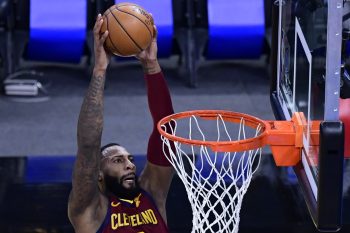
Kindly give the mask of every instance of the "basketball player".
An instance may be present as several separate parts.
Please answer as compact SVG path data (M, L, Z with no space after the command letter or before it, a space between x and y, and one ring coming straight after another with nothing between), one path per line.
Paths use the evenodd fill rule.
M110 56L105 50L103 45L108 35L108 30L103 35L99 34L103 20L99 14L94 27L94 45L95 63L92 78L81 108L78 123L78 132L77 136L78 148L77 156L73 172L72 185L72 190L69 197L68 210L68 216L74 228L77 233L93 233L98 232L109 233L113 232L120 233L168 233L165 207L167 195L174 171L163 154L160 136L156 128L156 123L163 117L173 112L169 91L157 60L157 50L156 33L151 45L147 49L136 56L141 62L144 72L148 95L149 108L154 122L154 128L149 140L147 155L147 162L143 171L137 180L136 174L136 168L131 154L123 146L113 143L101 147L101 139L103 124L103 99L106 70L110 60Z

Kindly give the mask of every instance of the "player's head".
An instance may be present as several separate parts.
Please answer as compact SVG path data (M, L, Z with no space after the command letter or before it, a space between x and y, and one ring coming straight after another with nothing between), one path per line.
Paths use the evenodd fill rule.
M136 172L136 167L134 163L134 159L132 155L123 147L116 143L109 143L101 148L101 164L100 171L99 180L103 185L105 191L113 193L119 197L126 198L133 198L137 193L139 189L137 181Z

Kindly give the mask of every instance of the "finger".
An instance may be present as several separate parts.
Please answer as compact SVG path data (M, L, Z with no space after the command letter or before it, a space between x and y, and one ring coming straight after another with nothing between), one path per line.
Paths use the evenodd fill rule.
M101 36L100 41L102 44L104 43L108 36L109 32L107 29Z
M103 16L102 18L101 14L99 14L96 20L96 22L94 26L94 30L93 28L95 34L99 34L101 28L103 23Z
M98 14L96 18L96 21L93 29L95 30L99 21L100 21L101 17L102 17L101 14Z
M99 13L96 18L97 23L102 16L101 13Z
M153 41L156 41L158 35L158 31L156 25L153 25Z

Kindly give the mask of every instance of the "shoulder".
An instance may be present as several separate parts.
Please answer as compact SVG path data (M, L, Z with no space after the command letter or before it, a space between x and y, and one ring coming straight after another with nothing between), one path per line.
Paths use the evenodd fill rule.
M153 200L153 198L151 194L147 191L141 188L140 192L144 198L150 199Z

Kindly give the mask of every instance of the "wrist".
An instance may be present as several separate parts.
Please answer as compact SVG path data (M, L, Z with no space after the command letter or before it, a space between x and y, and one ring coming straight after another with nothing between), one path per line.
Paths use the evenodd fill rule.
M157 60L147 60L142 62L142 66L144 74L155 74L161 72L161 69L159 64Z
M95 66L93 70L93 75L96 76L104 76L106 72L106 68L97 67Z

